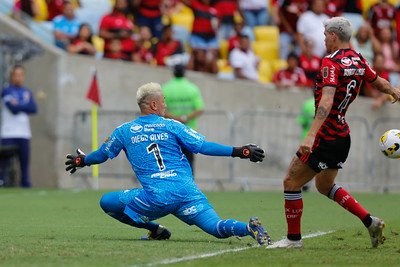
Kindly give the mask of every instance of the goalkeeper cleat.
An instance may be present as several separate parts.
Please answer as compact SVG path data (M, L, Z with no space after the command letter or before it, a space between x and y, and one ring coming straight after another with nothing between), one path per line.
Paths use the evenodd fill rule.
M383 235L383 230L385 226L385 225L384 221L376 217L371 216L372 220L372 222L370 226L368 228L369 234L371 239L371 243L373 248L377 248L379 244L383 244L385 240L385 238Z
M158 229L155 231L149 231L148 235L146 236L142 236L141 240L166 240L170 238L171 234L171 232L165 227L161 225L159 225Z
M302 245L302 240L291 240L287 238L284 239L279 241L273 244L270 248L302 248L303 244Z
M271 245L272 243L271 239L267 232L263 227L258 217L251 217L249 222L247 226L247 228L251 236L257 241L259 245Z

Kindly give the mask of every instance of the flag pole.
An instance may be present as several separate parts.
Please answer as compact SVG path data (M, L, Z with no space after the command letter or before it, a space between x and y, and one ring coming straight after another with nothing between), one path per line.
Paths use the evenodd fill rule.
M92 104L91 115L91 120L92 130L91 128L92 136L92 151L94 151L98 149L98 121L97 106L96 104ZM99 188L99 166L96 164L92 166L92 174L94 181L94 187L97 191Z

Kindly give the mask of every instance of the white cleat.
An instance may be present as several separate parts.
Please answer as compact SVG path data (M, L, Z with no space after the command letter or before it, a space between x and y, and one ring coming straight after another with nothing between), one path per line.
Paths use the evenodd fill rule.
M278 241L267 247L270 248L302 248L303 245L302 240L291 240L287 238L284 239L279 241Z
M379 244L383 244L385 240L385 238L383 235L383 230L385 226L385 224L383 220L376 217L371 216L372 220L372 222L368 229L371 240L371 244L373 248L377 248Z

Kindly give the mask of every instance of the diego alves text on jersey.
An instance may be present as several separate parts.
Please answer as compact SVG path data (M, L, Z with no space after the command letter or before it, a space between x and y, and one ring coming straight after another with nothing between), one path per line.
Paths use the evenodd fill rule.
M165 204L204 198L203 194L197 186L194 181L191 168L186 158L181 150L181 146L195 153L199 151L205 139L205 137L181 123L174 120L164 118L157 115L141 116L135 120L124 124L115 129L109 138L101 147L102 151L108 155L111 159L116 157L123 149L137 177L147 194L151 196L151 201L156 204Z
M333 105L330 113L318 132L318 136L326 140L332 140L338 137L345 137L351 132L345 119L346 112L349 106L359 93L360 87L363 81L372 82L377 78L377 74L369 65L367 61L363 58L361 54L349 48L347 49L340 49L322 59L321 68L316 79L316 84L314 89L315 103L315 110L317 110L321 99L323 87L328 86L336 88Z

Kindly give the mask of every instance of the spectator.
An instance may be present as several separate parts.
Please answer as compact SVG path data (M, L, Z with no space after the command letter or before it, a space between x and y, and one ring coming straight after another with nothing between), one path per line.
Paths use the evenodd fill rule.
M20 164L21 176L21 187L31 187L31 182L29 172L30 148L31 130L28 116L37 112L37 107L31 90L24 86L25 76L25 70L22 66L18 65L12 69L11 76L10 85L4 88L2 94L1 131L1 145L12 145L18 147L18 156ZM6 161L1 163L7 165Z
M132 56L130 56L126 53L124 52L121 40L119 39L113 39L109 40L109 46L107 56L106 58L119 60L130 61L132 60Z
M153 63L154 59L153 52L156 42L157 44L157 39L153 37L150 28L146 26L141 26L140 29L139 33L139 37L135 42L135 50L132 56L132 60L135 62L140 63L145 63L149 64Z
M215 0L213 6L217 11L221 19L220 24L217 35L219 40L228 40L234 33L234 31L235 17L240 16L239 11L238 0Z
M278 90L297 88L301 88L307 86L307 78L302 68L299 67L299 59L295 53L290 53L287 58L288 66L286 69L276 72L273 77L273 81L275 84Z
M161 38L162 31L163 27L162 20L162 15L160 7L162 0L133 0L136 12L135 23L139 26L146 26L150 28L152 33L152 37Z
M206 71L204 72L217 73L218 71L217 63L219 44L216 35L219 25L219 15L216 9L211 6L210 0L184 0L184 3L187 5L193 10L194 16L192 31L190 38L190 45L192 49L192 55L188 65L188 69Z
M160 41L157 43L155 51L155 58L157 62L158 65L165 66L166 64L165 59L170 56L184 53L183 47L181 43L173 38L173 31L171 25L168 25L164 27Z
M321 58L313 54L313 41L307 39L304 41L305 49L299 58L300 66L304 71L307 78L307 86L311 87L314 85L315 79L319 71Z
M185 67L182 65L174 65L173 70L174 78L165 83L162 87L166 105L167 105L166 117L174 119L186 125L192 129L197 131L198 118L204 113L204 102L199 88L185 77ZM188 160L194 174L194 153L182 147L182 151Z
M301 14L307 10L309 5L308 0L286 0L279 2L278 10L279 20L280 37L279 41L280 45L280 58L285 60L290 52L295 52L300 55L300 50L296 41L297 39L297 22Z
M398 63L399 59L399 47L398 43L394 41L390 27L386 27L381 29L379 37L379 40L381 44L381 50L384 57L384 69L390 72L399 72L400 70ZM393 81L390 82L393 83Z
M390 101L390 98L385 94L381 92L374 87L370 84L366 82L366 89L365 94L366 96L374 98L374 100L371 107L373 109L378 109L383 106L386 102ZM389 72L384 69L384 59L383 54L379 53L375 55L373 62L373 66L378 75L384 79L388 81L389 81Z
M56 17L63 14L63 12L64 0L46 0L46 2L48 10L48 20L51 21Z
M243 14L245 22L246 25L252 28L256 26L266 25L270 22L270 18L267 1L263 0L240 0L240 8Z
M356 34L355 38L352 39L351 44L354 49L355 50L362 54L365 59L366 59L368 63L372 63L374 56L374 54L380 52L381 48L380 42L379 41L376 37L371 27L368 23L364 23L359 29Z
M394 22L396 9L395 8L392 4L390 4L388 0L380 0L380 2L373 5L371 7L369 10L367 19L373 29L376 36L379 36L380 32L383 28L390 27L391 27L393 22Z
M325 0L313 0L311 3L311 9L302 14L299 18L297 25L298 39L298 43L302 52L306 49L304 44L305 39L312 40L313 44L313 54L319 57L323 57L326 53L325 44L324 39L325 41L323 22L329 18L326 14L323 13L325 9Z
M229 62L234 70L235 77L241 79L246 79L255 81L259 81L258 70L259 58L255 55L251 48L251 44L248 36L241 33L239 41L239 47L232 50L229 56Z
M74 9L73 5L69 2L64 2L63 10L63 14L58 16L53 19L54 30L55 44L60 48L66 50L68 44L77 36L79 28L79 23L74 14Z
M234 48L239 47L239 44L240 34L244 34L248 36L251 42L252 41L254 40L253 30L247 26L245 24L243 20L241 19L236 21L235 20L234 28L235 34L228 39L228 48L229 54Z
M19 0L15 1L13 13L13 18L23 23L24 23L24 15L27 15L33 18L38 14L38 6L35 0Z
M130 60L133 52L135 48L135 43L131 36L133 35L134 26L132 22L126 17L125 13L128 5L127 0L116 0L114 8L111 14L105 15L102 19L100 23L100 27L99 36L105 40L104 49L104 58L111 58L115 57L110 55L111 51L111 43L115 44L119 43L113 40L118 39L120 44L121 49L118 53L123 53L122 58L126 60ZM113 52L115 54L115 48Z
M89 24L84 23L80 25L79 30L77 36L73 39L71 43L67 45L67 51L71 53L78 54L86 55L90 55L94 56L96 54L96 50L92 42L92 31Z

